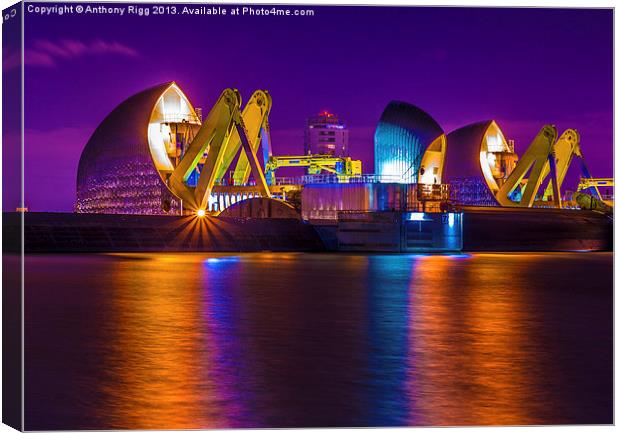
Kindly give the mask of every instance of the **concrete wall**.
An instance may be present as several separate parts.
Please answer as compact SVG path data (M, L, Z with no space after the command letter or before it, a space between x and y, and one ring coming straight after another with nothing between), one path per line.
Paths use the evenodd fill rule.
M339 212L337 228L338 250L343 251L394 252L427 252L460 251L462 247L461 214L435 213L388 212Z
M347 218L341 213L340 221L327 225L316 225L327 249L334 251L400 251L404 252L425 251L453 251L459 249L469 252L494 251L502 252L537 251L611 251L613 247L613 223L611 219L597 213L588 211L573 211L549 209L519 209L468 207L461 216L462 220L462 238L456 236L454 230L450 230L450 224L432 224L415 221L404 221L404 226L401 230L395 213L370 213L356 219L351 212ZM462 247L457 246L462 239ZM416 234L416 226L420 229Z
M465 251L569 251L584 250L609 251L613 249L613 221L604 215L590 211L546 209L518 209L473 207L464 209L463 236Z
M257 197L255 198L250 198L237 202L223 210L219 215L221 217L246 218L290 218L300 220L301 216L292 205L281 200L263 197Z
M401 252L401 246L402 214L394 212L352 213L339 213L337 228L338 251L358 251L381 252Z
M327 224L314 226L296 219L262 218L209 218L157 216L41 213L25 213L25 252L167 251L369 251L451 251L459 249L460 236L444 221L427 222L413 221L396 212L349 214ZM557 251L593 250L604 251L613 249L613 223L611 219L595 212L537 209L465 208L462 220L462 250L467 251ZM21 238L20 213L3 213L3 252L19 252ZM448 214L434 214L441 219Z
M94 252L117 251L311 251L324 249L321 239L311 225L295 219L250 219L228 218L120 215L53 213L26 213L24 230L25 252ZM3 213L3 235L5 239L5 252L17 252L19 248L20 230L20 213Z

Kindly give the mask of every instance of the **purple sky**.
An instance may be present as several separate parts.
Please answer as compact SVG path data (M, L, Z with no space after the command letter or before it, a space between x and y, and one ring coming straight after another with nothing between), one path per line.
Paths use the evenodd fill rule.
M613 109L612 10L314 7L315 17L123 16L88 15L40 16L26 13L26 205L33 211L72 211L75 198L75 176L80 152L99 122L122 100L152 85L171 80L177 81L194 105L208 109L225 87L237 87L246 100L254 89L268 89L274 103L270 118L274 154L302 153L304 118L327 108L346 120L351 130L350 155L363 160L365 172L372 172L372 147L374 128L384 107L392 98L410 102L428 111L447 132L473 121L496 118L508 138L514 138L521 154L543 124L554 123L561 132L570 126L579 130L584 154L594 176L612 176ZM564 186L573 187L575 169Z

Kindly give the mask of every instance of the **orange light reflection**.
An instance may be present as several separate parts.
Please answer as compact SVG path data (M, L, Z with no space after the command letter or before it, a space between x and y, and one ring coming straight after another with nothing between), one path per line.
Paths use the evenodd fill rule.
M540 404L544 405L544 391L538 384L537 372L528 371L527 367L537 355L529 345L528 327L522 325L532 320L522 288L528 284L523 272L531 259L524 254L502 262L507 264L500 273L491 262L492 257L474 256L464 259L455 259L449 256L423 256L414 267L410 297L411 315L409 388L411 407L410 418L413 425L496 425L537 424Z

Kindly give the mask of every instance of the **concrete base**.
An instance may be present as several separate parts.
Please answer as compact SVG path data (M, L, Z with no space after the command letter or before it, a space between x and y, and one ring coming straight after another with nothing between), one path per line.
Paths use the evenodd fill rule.
M460 214L408 212L339 212L337 230L338 251L396 252L437 252L460 251L462 247L462 230Z
M448 251L459 249L469 252L490 251L508 252L527 251L613 251L613 222L610 218L596 212L576 210L538 209L511 209L495 207L468 207L462 209L462 247L457 247L456 239L437 231L442 225L435 223L434 227L424 222L402 220L397 217L397 213L384 212L366 213L341 215L338 221L332 220L315 220L311 222L317 228L326 247L332 251L360 251L385 252ZM439 218L445 218L445 214L434 214Z
M21 252L21 218L24 217L24 236L26 252L200 251L361 251L378 252L465 251L611 251L613 247L613 220L596 212L543 209L463 208L462 235L454 227L460 228L460 220L449 221L448 214L416 214L392 212L357 213L347 212L337 221L317 221L305 222L291 218L228 218L82 214L52 213L3 213L3 252Z
M463 209L464 214L463 229L463 250L468 251L608 251L613 250L613 219L596 212L580 210L495 208L491 207L469 207Z
M24 252L91 252L172 251L315 251L324 250L323 243L312 226L297 219L256 219L196 217L86 214L52 213L39 213L29 212L24 214ZM3 213L3 251L8 252L19 252L21 248L21 213Z

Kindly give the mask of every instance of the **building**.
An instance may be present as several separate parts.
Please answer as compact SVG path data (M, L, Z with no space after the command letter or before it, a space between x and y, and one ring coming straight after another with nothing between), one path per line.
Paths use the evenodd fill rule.
M440 184L441 180L443 163L446 145L446 137L441 127L429 114L414 105L398 101L392 101L387 105L380 118L374 137L374 154L375 172L383 182Z
M337 156L347 156L348 148L349 132L345 124L339 119L337 115L325 111L315 116L311 117L307 119L305 133L304 154L327 154Z
M100 124L89 139L80 157L76 185L76 212L84 213L139 214L180 214L181 203L168 189L166 183L184 148L190 142L201 123L201 119L188 99L175 82L169 82L145 90L129 98L116 107Z

